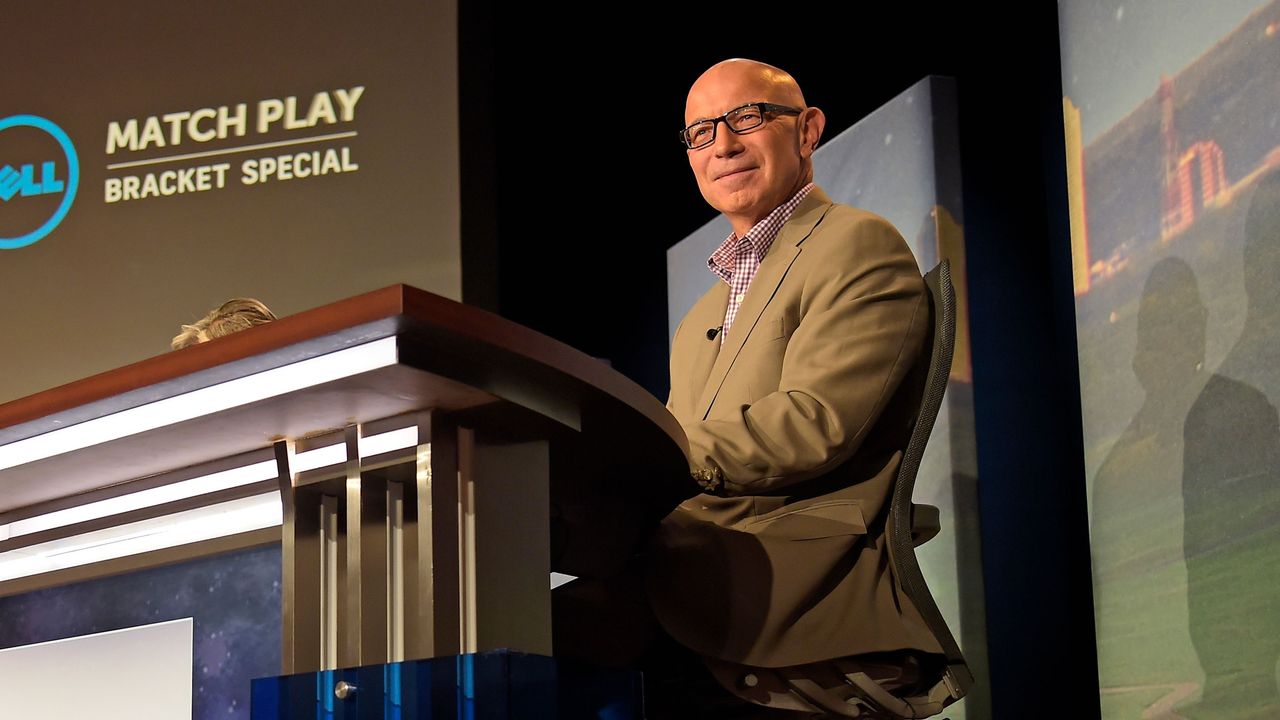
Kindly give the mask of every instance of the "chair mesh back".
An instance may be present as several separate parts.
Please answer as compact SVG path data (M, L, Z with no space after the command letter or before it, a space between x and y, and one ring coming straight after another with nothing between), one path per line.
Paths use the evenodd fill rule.
M945 260L924 276L933 309L933 323L930 360L924 383L920 410L896 480L890 512L889 533L890 552L895 572L903 590L919 611L943 649L957 698L962 697L973 681L958 646L927 586L916 557L912 535L912 495L921 460L939 411L949 378L953 354L956 319L955 294L951 279L949 262Z

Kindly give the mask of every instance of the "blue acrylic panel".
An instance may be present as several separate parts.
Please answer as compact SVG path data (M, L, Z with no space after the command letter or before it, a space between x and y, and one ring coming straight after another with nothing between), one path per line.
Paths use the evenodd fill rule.
M602 669L573 662L505 650L490 652L259 679L252 681L252 720L421 720L430 719L471 720L519 720L541 718L587 718L601 720L638 720L643 717L642 680L639 672ZM338 692L344 682L348 692Z

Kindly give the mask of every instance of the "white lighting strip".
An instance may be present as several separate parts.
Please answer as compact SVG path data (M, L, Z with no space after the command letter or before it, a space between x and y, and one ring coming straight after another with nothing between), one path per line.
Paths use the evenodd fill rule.
M282 513L279 498L275 492L237 500L39 544L0 554L0 581L12 579L187 544L279 525Z
M162 486L19 520L0 526L0 540L97 519L271 479L277 477L277 465L273 459ZM409 427L363 438L359 441L361 458L412 447L417 444L417 427ZM345 444L339 443L298 454L294 458L293 469L298 472L345 463Z
M276 477L277 471L275 460L269 460L183 481L57 511L13 522L8 525L8 537L15 537L73 524L101 518L262 481ZM0 529L0 538L5 535Z
M362 458L374 456L389 452L413 447L418 444L418 426L410 426L401 429L361 438L359 440L359 453Z
M411 426L401 429L359 438L359 457L364 458L413 447L417 444L417 426ZM347 460L345 443L338 442L334 444L300 453L295 456L291 465L292 470L296 473L343 464Z
M346 448L344 443L339 442L334 444L294 455L293 460L290 464L292 470L295 474L318 468L345 463L346 459Z
M282 521L279 495L273 492L72 536L0 553L0 581L87 564L279 525ZM158 487L0 525L0 540L17 537L266 480L277 476L276 461L267 460ZM359 439L361 458L415 447L418 441L416 425ZM292 467L296 472L345 463L345 444L339 443L295 455Z
M0 447L0 470L6 469L248 404L253 402L391 365L397 362L396 339L390 337L368 343L161 400L8 444Z
M0 553L0 582L281 525L282 511L278 493L272 492L68 537ZM168 485L17 521L0 528L0 539L36 532L268 479L276 475L275 461L264 461ZM360 439L360 455L368 457L417 445L417 428L413 426ZM295 455L295 469L312 469L344 462L346 445L340 443ZM550 586L554 588L575 578L551 572Z

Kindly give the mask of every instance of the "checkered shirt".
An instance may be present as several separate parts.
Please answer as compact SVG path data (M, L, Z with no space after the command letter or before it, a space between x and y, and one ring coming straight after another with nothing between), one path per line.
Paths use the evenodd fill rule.
M746 292L762 261L780 230L810 191L815 187L812 182L803 187L793 196L752 227L743 237L739 238L732 232L707 260L708 268L730 286L730 296L720 335L722 345L732 325Z

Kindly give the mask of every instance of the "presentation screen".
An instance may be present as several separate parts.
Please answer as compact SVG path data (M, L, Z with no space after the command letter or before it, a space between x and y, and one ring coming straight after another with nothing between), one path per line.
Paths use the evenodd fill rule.
M1280 283L1280 1L1228 0L1212 3L1121 4L1076 0L1059 3L1075 299L1102 711L1105 718L1280 718L1277 665L1280 655L1280 462L1280 362Z
M335 2L284 4L231 1L213 6L145 0L98 5L54 0L10 6L4 12L7 49L19 61L6 73L4 107L0 112L0 281L7 303L0 321L0 403L166 351L179 329L232 297L256 297L281 316L401 281L460 300L456 3L401 0L369 6Z

